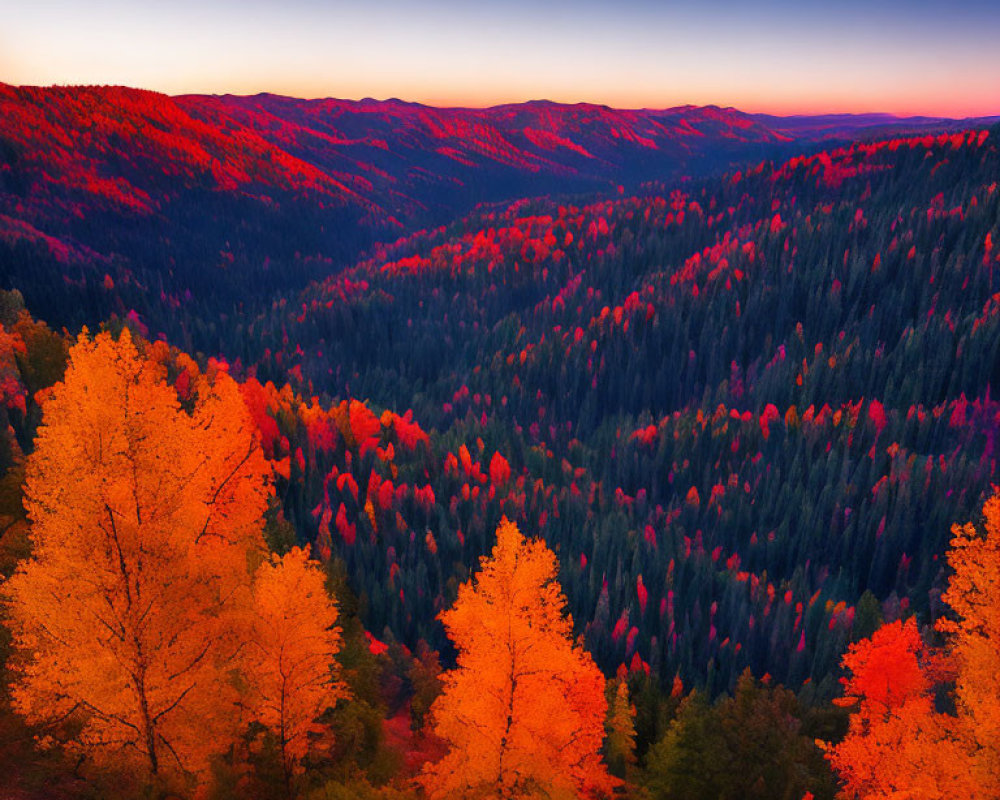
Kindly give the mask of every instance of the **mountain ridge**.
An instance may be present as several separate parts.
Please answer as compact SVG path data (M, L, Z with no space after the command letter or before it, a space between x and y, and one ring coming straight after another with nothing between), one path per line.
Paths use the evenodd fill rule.
M276 95L170 95L128 87L82 86L21 87L0 83L0 273L5 287L19 287L38 314L57 324L90 324L134 308L153 309L153 326L169 327L175 308L209 292L234 308L259 301L260 291L293 289L348 265L373 244L444 223L484 203L508 202L527 196L612 195L650 183L672 184L758 161L813 151L839 135L876 122L884 133L886 118L765 118L718 106L636 110L538 100L483 109L447 109L399 100L300 99ZM938 126L949 129L959 123L942 120Z

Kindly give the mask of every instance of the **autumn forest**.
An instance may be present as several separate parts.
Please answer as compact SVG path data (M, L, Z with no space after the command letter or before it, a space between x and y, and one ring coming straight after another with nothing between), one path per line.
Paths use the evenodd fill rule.
M0 798L403 800L986 800L1000 797L1000 132L996 119L775 117L710 106L655 112L541 103L449 110L394 101L302 101L276 96L169 96L118 87L0 87Z

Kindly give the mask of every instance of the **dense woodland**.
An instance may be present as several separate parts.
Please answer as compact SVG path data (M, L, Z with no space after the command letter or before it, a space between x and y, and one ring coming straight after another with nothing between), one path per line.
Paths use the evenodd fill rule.
M719 691L732 688L745 666L797 688L809 680L826 700L838 690L832 673L856 626L869 633L878 615L939 614L943 555L952 522L972 517L988 493L996 462L998 327L992 241L997 226L997 150L986 131L955 136L880 143L728 176L690 194L622 200L581 208L515 208L400 243L379 258L317 286L245 328L235 342L260 341L267 349L258 363L241 362L258 411L277 420L264 448L290 461L284 512L303 536L339 553L362 580L375 631L386 625L412 646L419 637L441 644L433 614L446 607L473 557L489 549L496 522L504 512L558 547L569 605L599 663L609 672L623 663ZM327 435L312 396L320 389L370 402L327 405ZM384 433L374 424L381 408L411 412L419 430L395 423Z
M548 198L518 201L375 247L366 261L241 315L212 316L175 304L170 337L158 339L145 306L94 322L105 332L55 331L32 317L17 291L0 296L1 566L5 578L3 759L20 793L105 796L507 797L791 798L982 797L997 796L999 513L994 499L1000 382L1000 128L859 143L680 184L647 184L638 195L579 204ZM112 624L102 646L81 643L107 608ZM134 609L151 591L154 614Z
M546 193L611 191L617 184L698 175L836 133L839 129L782 133L776 120L764 123L733 109L686 107L661 111L620 111L601 106L531 103L480 110L434 108L398 101L310 101L274 96L169 96L125 87L17 87L0 84L0 274L9 275L37 315L74 326L133 309L173 337L175 312L204 317L244 313L268 304L274 291L296 288L353 262L364 247L422 226L445 222L481 203ZM218 350L218 339L198 345Z
M883 115L806 118L760 117L714 106L632 111L587 104L524 103L487 109L436 108L398 101L303 100L264 94L251 97L190 95L176 97L119 86L32 87L0 85L0 288L19 288L36 316L74 329L135 310L155 330L177 340L180 319L208 319L226 324L269 305L274 292L295 290L353 263L372 243L447 222L479 205L534 195L608 192L654 180L680 181L761 159L818 149L824 140L853 138L861 131L955 127L956 120L887 118ZM220 352L225 337L217 334L194 344L199 351Z

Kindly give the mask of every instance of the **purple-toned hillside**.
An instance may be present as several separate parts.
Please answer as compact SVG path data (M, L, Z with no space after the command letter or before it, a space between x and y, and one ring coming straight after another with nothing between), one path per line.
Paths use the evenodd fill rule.
M751 116L730 108L687 106L664 110L618 110L596 105L564 105L541 101L483 109L435 108L399 101L303 100L277 96L171 96L121 87L0 87L0 274L4 287L18 286L38 312L55 322L92 321L133 308L167 310L211 295L229 305L252 299L243 289L290 289L339 269L376 240L390 240L424 226L440 224L478 204L524 197L598 191L611 194L652 181L677 181L766 157L791 154L824 140L872 128L948 127L947 120L896 120L880 115L865 117L781 118Z

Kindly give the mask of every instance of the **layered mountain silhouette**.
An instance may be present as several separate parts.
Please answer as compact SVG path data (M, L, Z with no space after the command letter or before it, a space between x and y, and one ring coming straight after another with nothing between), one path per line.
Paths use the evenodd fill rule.
M398 100L305 100L276 96L171 96L123 87L18 87L0 84L0 275L4 286L21 288L33 310L56 323L92 322L137 307L152 313L154 325L167 326L179 306L212 298L212 314L334 272L375 242L441 224L477 205L528 196L621 191L648 183L703 176L751 160L789 155L818 141L855 135L865 130L949 128L951 121L934 119L898 120L884 115L787 118L748 115L731 108L685 106L666 110L619 110L589 104L565 105L542 101L482 109L434 108Z

